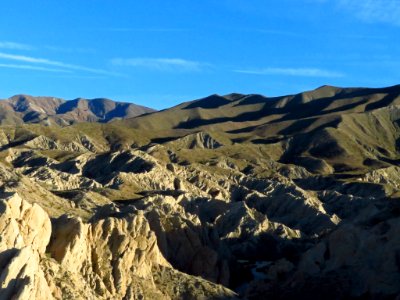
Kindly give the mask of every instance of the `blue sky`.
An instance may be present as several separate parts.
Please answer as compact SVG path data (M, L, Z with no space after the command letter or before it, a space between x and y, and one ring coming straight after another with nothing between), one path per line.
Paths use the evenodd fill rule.
M0 99L22 93L34 95L61 97L67 99L104 97L141 104L159 109L212 94L243 93L259 93L269 96L283 95L316 88L321 85L382 87L400 83L400 0L156 0L98 0L38 1L14 0L1 5L0 17Z

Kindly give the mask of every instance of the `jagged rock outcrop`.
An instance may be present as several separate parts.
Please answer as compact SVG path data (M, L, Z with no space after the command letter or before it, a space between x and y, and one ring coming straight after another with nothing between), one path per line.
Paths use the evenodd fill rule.
M22 200L18 194L13 194L4 200L0 200L0 271L0 299L53 299L52 294L40 264L40 260L45 254L46 247L50 239L51 231L51 225L50 220L42 208L35 204L32 205L27 202Z
M339 277L342 272L348 282L350 297L360 297L363 295L374 295L377 297L384 295L397 295L400 291L399 283L400 281L400 267L399 258L400 240L397 233L400 229L400 219L396 217L385 220L381 220L375 225L370 225L366 228L361 227L348 224L340 227L330 235L327 239L305 253L300 262L299 267L299 272L303 272L309 276L323 278L331 273L335 273Z
M365 298L369 299L394 298L400 293L400 274L399 253L400 241L397 234L400 224L398 215L399 203L389 203L383 211L377 208L385 203L381 203L365 207L354 220L345 222L303 253L296 264L289 265L276 262L264 270L265 279L251 282L247 291L247 298L256 298L261 296L272 297L279 299L291 299L297 295L301 295L306 298L311 297L333 299ZM278 270L279 276L275 275Z
M48 248L50 253L61 265L66 271L82 273L87 282L95 283L96 293L102 297L111 297L124 298L128 290L132 288L132 276L152 282L151 271L153 265L170 266L158 250L156 239L143 215L128 216L123 219L109 218L90 224L84 224L81 220L64 216L55 221L52 241Z
M1 240L1 245L0 252L13 247L21 248L29 245L33 250L44 253L50 239L51 229L51 223L45 211L41 207L36 204L31 205L27 202L22 200L18 194L13 194L6 199L1 201L1 205L0 216L1 220L0 224Z
M230 209L225 213L218 217L215 222L217 231L219 235L219 239L229 245L229 249L237 258L244 259L252 259L265 260L273 258L274 254L279 252L279 248L283 248L284 242L290 243L292 239L297 239L301 237L301 232L298 230L294 230L282 224L269 221L267 217L256 210L250 208L243 202L238 202L231 205ZM269 248L268 253L263 253L259 249Z
M367 173L363 176L359 178L360 181L380 184L384 184L389 186L393 188L392 189L396 190L400 189L400 172L399 167L395 166L390 166L390 167L378 169Z
M215 149L220 147L224 145L223 144L214 138L209 133L203 132L198 132L200 133L191 134L176 140L172 142L168 142L170 143L166 144L175 148L192 149L200 148L201 149Z
M51 158L46 157L42 155L35 155L32 150L27 151L10 151L10 155L8 157L9 161L23 174L28 176L36 181L46 185L50 190L68 190L82 188L96 188L101 187L101 184L89 178L86 178L72 172L64 172L59 162Z
M58 142L55 140L42 135L40 135L24 143L25 146L32 149L51 150L69 151L74 152L83 152L88 150L86 147L74 141L68 142Z
M222 259L218 254L218 241L213 238L213 234L208 232L207 228L202 227L202 224L197 216L186 211L186 209L178 203L185 200L182 196L177 199L169 196L165 197L155 196L157 197L148 197L135 203L135 208L143 210L150 224L151 228L155 231L160 249L171 264L176 268L180 270L197 276L201 276L206 279L214 282L226 284L229 282L229 269L226 260Z
M130 214L120 214L116 217L106 216L102 218L97 217L87 224L79 218L64 215L54 220L52 225L46 211L36 204L31 205L17 194L0 201L0 268L0 299L128 299L185 299L189 299L236 298L235 293L221 286L182 273L173 269L163 256L158 248L156 236L151 230L148 221L140 210Z

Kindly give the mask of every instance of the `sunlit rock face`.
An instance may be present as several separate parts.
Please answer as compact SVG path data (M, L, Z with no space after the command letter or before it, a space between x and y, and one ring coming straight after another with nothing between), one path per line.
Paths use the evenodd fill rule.
M188 293L198 298L207 297L227 297L234 298L235 294L227 289L198 278L183 274L173 269L159 250L156 237L142 213L124 215L118 218L108 217L85 224L80 218L64 216L55 219L52 224L48 215L38 204L31 205L16 193L8 198L0 201L1 213L1 230L2 236L0 245L1 281L0 299L88 299L138 299L142 297L150 299L177 299ZM175 290L174 285L182 285L181 290Z

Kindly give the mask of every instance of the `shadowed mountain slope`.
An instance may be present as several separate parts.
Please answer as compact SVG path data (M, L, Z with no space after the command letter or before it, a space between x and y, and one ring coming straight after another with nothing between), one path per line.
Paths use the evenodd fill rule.
M178 130L191 131L208 130L232 132L252 132L265 126L264 130L265 134L279 133L279 128L283 129L289 127L288 122L298 122L304 119L317 118L332 119L336 116L345 114L365 112L391 105L400 104L400 85L391 87L375 89L367 88L341 88L329 86L323 86L315 90L293 95L269 98L259 95L250 95L232 94L223 96L213 95L202 99L184 103L169 109L148 115L123 121L122 124L136 128L146 128L157 131ZM270 132L271 127L276 129Z

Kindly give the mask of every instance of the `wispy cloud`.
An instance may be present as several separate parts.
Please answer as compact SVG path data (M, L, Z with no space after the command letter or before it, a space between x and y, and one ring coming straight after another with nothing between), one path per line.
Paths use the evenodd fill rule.
M391 24L396 26L400 26L400 0L306 0L307 2L321 4L319 5L331 4L341 11L341 12L346 11L354 15L358 18L364 21L372 23L386 23Z
M388 23L393 25L400 26L400 0L339 0L339 7L347 10L355 14L359 18L365 21L370 22L375 22Z
M307 35L298 32L292 31L279 30L275 29L259 28L249 28L247 29L241 29L241 31L245 31L258 33L268 35L274 35L281 36L296 37L301 38L306 36Z
M159 71L179 71L183 72L194 71L199 71L205 67L211 65L195 61L187 60L179 58L130 58L126 59L120 58L115 58L111 60L111 64L115 66L126 67L133 67L142 68Z
M43 71L48 72L67 73L72 73L72 71L63 69L50 68L37 66L28 65L14 64L4 64L0 63L0 68L22 69L27 70Z
M51 60L44 58L40 58L28 56L19 55L11 54L0 52L0 59L2 59L21 62L35 64L40 65L51 66L66 69L68 70L83 71L91 73L107 75L118 75L115 73L100 69L91 68L79 65L65 63L63 62Z
M372 39L383 40L389 38L383 35L361 34L340 34L334 31L328 31L330 32L324 31L323 33L314 31L308 31L303 33L299 31L294 31L296 30L290 31L279 30L264 28L230 28L225 30L233 31L249 32L272 36L276 35L277 36L287 37L292 38L308 38L312 37L321 38L325 37L328 35L331 37L343 38L352 39ZM312 0L317 1L319 0ZM325 0L323 1L329 1Z
M185 32L190 31L190 29L180 28L142 28L122 27L116 27L114 28L104 28L101 30L116 32L161 32L159 33L166 32Z
M87 53L92 54L96 53L96 49L92 48L73 47L64 47L49 45L42 45L43 49L57 52L70 53Z
M35 48L31 46L26 44L12 42L6 41L0 41L0 49L18 50L32 50Z
M344 75L343 73L325 70L320 69L316 68L265 68L263 69L250 69L234 70L234 72L241 73L259 75L283 75L288 76L309 77L343 77Z

